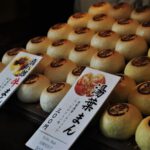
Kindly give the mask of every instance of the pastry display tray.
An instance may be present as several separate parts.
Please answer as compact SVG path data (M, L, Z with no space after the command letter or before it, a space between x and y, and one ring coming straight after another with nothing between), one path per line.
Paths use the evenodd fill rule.
M102 108L100 111L101 112L98 112L94 119L93 119L87 128L83 133L83 137L85 133L87 138L92 141L99 147L101 146L101 144L107 147L105 150L139 150L139 149L135 142L134 137L130 138L131 139L120 141L122 140L114 140L106 137L101 134L99 128L99 117L103 110ZM43 111L42 110L39 103L31 104L25 104L16 99L11 99L13 100L9 101L9 106L16 111L23 114L26 118L34 122L39 125L44 121L49 114ZM16 96L14 95L12 96L16 98Z

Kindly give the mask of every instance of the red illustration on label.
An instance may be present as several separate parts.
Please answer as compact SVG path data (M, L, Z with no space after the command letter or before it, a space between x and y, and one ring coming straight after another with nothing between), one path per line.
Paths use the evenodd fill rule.
M92 73L88 73L88 74L83 75L78 81L75 86L75 91L78 95L83 96L84 96L84 95L88 97L91 96L92 96L92 92L93 92L95 86L99 84L105 84L105 79L104 75L100 74L94 75Z

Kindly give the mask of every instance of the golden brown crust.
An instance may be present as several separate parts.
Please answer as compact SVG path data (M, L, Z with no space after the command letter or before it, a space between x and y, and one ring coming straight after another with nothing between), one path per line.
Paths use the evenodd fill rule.
M31 43L41 43L42 42L47 38L43 36L39 36L37 37L36 37L32 39L31 38Z
M105 58L110 56L114 54L114 50L109 49L105 49L100 51L97 53L97 56L101 58Z
M53 83L47 88L47 92L50 93L55 93L62 90L65 86L65 83L61 82L62 83Z
M50 66L53 67L53 68L62 66L66 61L66 59L62 58L60 59L56 59L51 62Z
M22 83L27 84L32 84L36 82L37 82L37 81L39 77L39 75L37 74L33 74L29 75L29 77Z
M112 116L121 116L128 112L129 110L129 106L128 105L124 103L119 103L121 104L117 104L110 106L107 110L108 114Z
M150 58L145 56L141 56L141 57L134 58L131 63L133 66L138 66L136 67L144 66L148 64L150 64Z

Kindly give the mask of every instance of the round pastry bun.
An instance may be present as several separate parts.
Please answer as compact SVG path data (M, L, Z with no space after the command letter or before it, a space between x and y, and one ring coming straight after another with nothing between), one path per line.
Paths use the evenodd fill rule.
M62 39L67 39L69 34L72 30L72 28L69 24L65 23L59 23L57 24L56 24L50 28L47 34L47 37L54 41Z
M64 82L60 82L56 83L53 83L51 84L42 91L40 98L40 105L43 111L50 113L57 105L62 99L66 94L70 88L70 85Z
M26 47L27 51L34 54L38 53L42 53L42 54L46 53L47 47L51 44L51 40L45 36L40 36L33 38L27 42Z
M5 67L5 63L4 65L1 61L0 63L0 72L2 72L2 71Z
M102 116L100 120L100 128L103 134L107 137L115 139L124 140L130 138L133 134L134 136L137 127L142 119L142 116L139 110L133 105L126 103L119 103L117 104L111 105L111 106L107 108L107 109Z
M29 75L27 79L23 82L18 89L17 94L19 100L23 102L28 103L38 102L40 99L40 97L42 90L48 86L50 82L44 75L38 74L32 74L30 75Z
M127 60L131 60L132 58L140 56L146 54L148 46L147 48L147 44L145 40L143 40L145 39L137 35L133 34L128 34L123 36L118 40L118 41L116 45L116 51L117 51L123 55L124 55L125 59Z
M115 51L110 49L104 49L102 50L101 50L94 54L92 58L91 57L90 67L100 70L105 71L111 73L117 73L123 70L123 69L125 65L125 60L123 56L124 55L122 55Z
M89 66L90 64L91 58L93 55L93 54L97 52L97 50L89 45L85 44L81 45L77 45L71 50L69 55L69 59L78 65Z
M120 2L120 3L115 4L112 8L108 13L109 15L116 19L123 18L129 18L133 8L132 7L130 4L124 2Z
M56 58L68 58L69 52L70 54L71 49L73 49L75 45L74 44L74 43L66 39L62 39L54 41L53 40L52 45L51 43L47 49L47 53L48 55L53 57Z
M137 31L136 29L136 34L143 37L150 45L150 21L146 22L145 22L138 26Z
M96 32L102 31L105 30L111 30L112 26L115 21L113 18L105 14L96 14L98 15L94 15L91 19L89 19L87 26L89 28L95 31Z
M5 52L2 58L2 62L3 64L8 65L16 55L20 52L25 52L26 50L25 49L20 47L15 47L17 48L13 48Z
M86 27L80 27L76 28L69 34L68 39L69 40L78 45L83 44L90 44L92 38L94 34L94 31Z
M34 72L43 74L45 69L53 60L54 59L50 56L49 56L46 54L37 53L36 55L41 56L42 56L42 59L41 60L36 67L35 66Z
M136 20L124 18L121 18L119 19L114 23L112 27L112 31L116 32L117 33L122 36L122 35L127 34L135 34L136 32L136 30L139 25L139 24Z
M88 20L91 18L91 15L87 13L77 12L79 13L76 13L70 16L68 19L67 23L74 28L81 27L86 27L87 25Z
M112 7L110 3L106 2L99 2L97 3L96 3L90 6L88 10L88 13L92 15L100 14L103 13L107 14L111 9Z
M150 131L150 116L147 117L142 120L137 128L135 135L135 140L138 146L141 150L150 150L150 143L149 141L150 137L150 133L149 135Z
M145 81L150 80L150 58L146 56L141 56L134 58L128 62L128 63L125 68L124 73L125 74L127 75L136 81L137 83Z
M68 74L72 69L76 67L76 64L69 60L61 58L62 59L54 59L46 68L44 72L45 76L53 82L55 83L56 82L65 82Z
M136 84L134 80L126 75L122 74L115 74L121 77L121 78L119 82L114 89L111 95L113 101L114 100L116 102L127 102L129 94L130 93L132 89L136 87Z
M85 68L85 66L78 66L76 67L68 73L66 81L68 84L73 85L78 78L84 70Z
M101 31L95 34L91 40L91 46L92 46L99 49L115 49L116 44L119 39L119 35L116 33L110 30L104 30L106 31Z
M145 81L145 82L138 84L130 93L128 99L129 103L130 103L136 106L143 114L150 115L150 108L149 110L150 106L150 81Z
M137 21L142 23L143 22L149 21L150 20L149 15L150 17L150 8L145 6L145 7L137 9L134 9L131 14L131 18L135 20L137 20Z

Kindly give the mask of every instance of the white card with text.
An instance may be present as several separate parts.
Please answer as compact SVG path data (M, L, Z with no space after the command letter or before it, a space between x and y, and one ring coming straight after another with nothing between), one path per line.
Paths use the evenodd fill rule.
M101 107L106 100L109 95L120 79L120 77L100 71L89 68L86 68L83 72L79 78L71 88L70 90L65 96L44 122L39 128L33 135L26 144L26 146L30 147L31 149L38 150L65 150L69 149L78 137L86 127Z
M6 102L6 101L13 93L22 82L29 74L35 67L38 64L42 57L38 56L23 52L20 52L20 53L16 55L14 59L8 64L0 74L0 107Z

